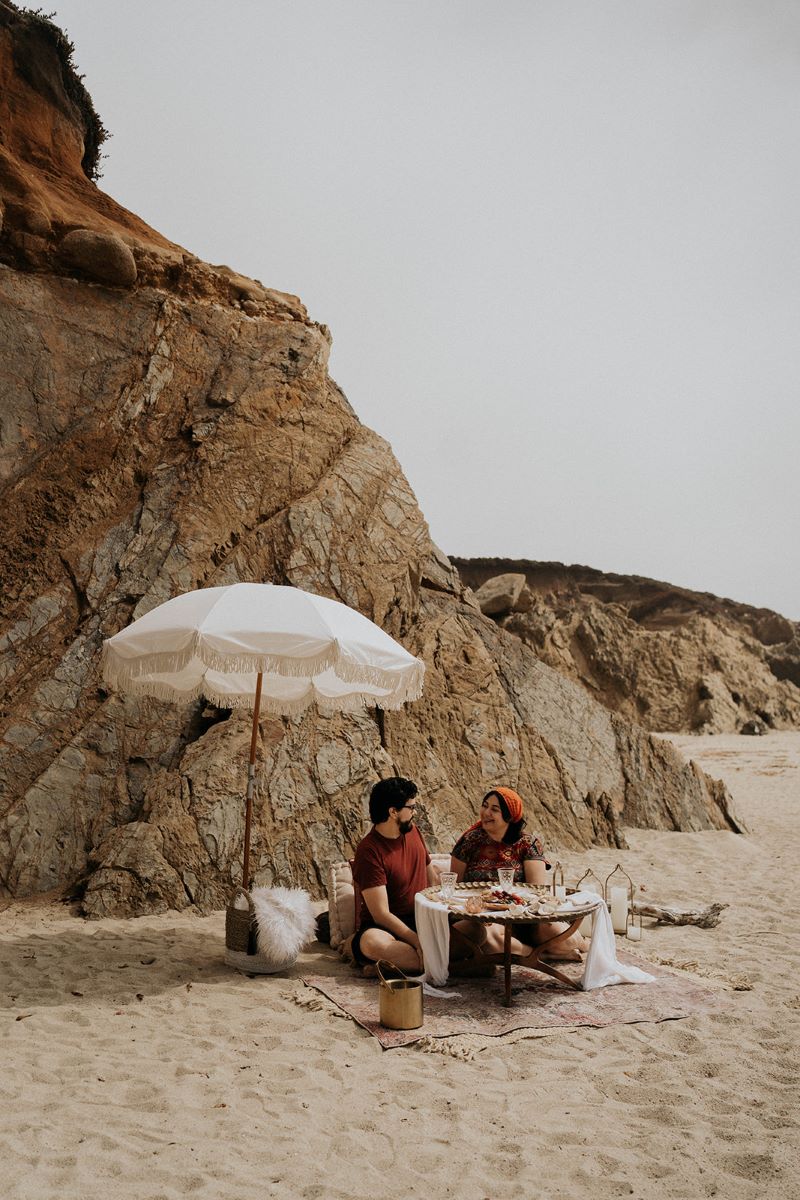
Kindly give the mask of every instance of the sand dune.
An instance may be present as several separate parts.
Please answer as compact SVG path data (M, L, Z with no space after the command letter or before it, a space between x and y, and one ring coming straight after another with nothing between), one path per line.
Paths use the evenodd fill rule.
M319 1011L302 1007L301 973L340 970L332 952L315 946L286 977L247 979L222 965L223 914L83 922L61 903L14 903L0 917L0 1024L2 1035L0 1143L7 1200L271 1196L359 1200L381 1195L481 1198L532 1193L548 1197L790 1197L798 1192L797 1043L799 1016L797 897L791 883L798 854L800 733L781 733L760 739L672 737L681 750L728 783L751 835L629 832L630 851L595 851L566 859L572 878L585 865L606 874L618 859L654 900L684 902L722 899L731 905L717 929L646 928L641 954L702 977L731 995L727 1011L654 1025L519 1032L502 1039L462 1039L453 1049L471 1053L470 1061L417 1048L389 1051L325 1002Z

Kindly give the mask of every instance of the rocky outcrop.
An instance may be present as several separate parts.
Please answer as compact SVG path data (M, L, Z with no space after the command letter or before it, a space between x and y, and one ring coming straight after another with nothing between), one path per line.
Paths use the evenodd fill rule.
M130 287L135 283L137 276L136 261L131 251L121 238L109 233L101 233L83 229L76 229L65 235L58 247L59 255L66 264L77 268L85 278L113 286Z
M533 603L523 615L508 604L495 612L495 620L533 649L541 660L583 685L598 702L651 730L692 731L708 733L792 728L800 725L800 625L769 611L641 578L604 574L591 568L511 560L452 559L465 583L476 590L476 599L498 579L507 579L512 570L533 595Z
M533 599L523 574L509 573L488 579L475 593L475 600L483 613L490 616L529 611Z
M248 718L199 703L178 707L107 693L97 671L102 640L164 599L191 588L240 580L272 580L327 594L358 608L426 659L424 699L400 712L261 721L254 860L256 882L305 884L318 894L327 864L348 854L366 828L364 798L373 780L396 770L417 778L421 789L420 822L433 847L446 847L470 819L483 790L500 779L520 788L528 800L530 821L549 841L571 846L621 842L626 821L666 828L737 828L723 788L683 763L676 753L589 699L583 689L538 661L532 650L484 616L430 536L413 494L386 442L362 426L327 370L330 337L298 301L222 267L210 267L170 244L97 190L82 171L82 117L65 113L53 71L18 70L19 58L39 53L30 25L6 5L0 9L0 72L7 117L24 110L26 138L9 134L0 157L0 194L17 178L13 218L0 239L0 333L5 348L0 385L0 491L4 520L0 630L0 895L78 888L87 914L130 914L193 905L221 907L240 876ZM132 251L137 276L98 283L93 267L69 265L61 248L75 229L118 238ZM35 247L20 233L37 227Z

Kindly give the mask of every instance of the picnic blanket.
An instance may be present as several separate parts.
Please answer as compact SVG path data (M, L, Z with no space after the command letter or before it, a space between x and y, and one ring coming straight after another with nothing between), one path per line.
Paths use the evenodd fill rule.
M584 1026L601 1027L610 1025L669 1020L723 1010L733 1003L725 989L704 986L690 976L678 974L646 962L652 982L643 986L598 988L588 991L570 989L538 972L517 966L512 969L512 1008L503 1005L503 972L499 967L493 979L458 979L451 986L457 996L447 999L431 995L424 996L424 1023L418 1030L388 1030L379 1024L378 982L343 969L332 976L303 975L310 994L320 993L376 1038L387 1050L423 1039L443 1039L460 1035L499 1036L517 1030ZM559 963L564 972L576 978L582 970L582 964ZM618 959L626 969L636 965L623 951Z

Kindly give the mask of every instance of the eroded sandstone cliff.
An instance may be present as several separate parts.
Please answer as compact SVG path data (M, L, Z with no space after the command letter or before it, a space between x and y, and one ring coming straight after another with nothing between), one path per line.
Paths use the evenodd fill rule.
M800 626L774 612L639 577L619 576L580 566L499 559L453 559L465 584L479 592L498 576L516 579L516 585L493 588L493 602L483 606L503 628L517 635L544 662L583 685L597 701L649 729L709 733L793 728L800 725ZM522 584L525 588L524 604L512 592Z
M200 704L176 707L106 694L97 672L101 640L169 596L186 589L237 580L270 580L319 591L359 608L427 661L425 697L402 712L261 722L254 864L257 881L302 883L318 893L327 863L348 854L365 829L364 797L372 780L395 769L418 779L422 792L421 825L433 845L445 848L470 819L483 789L500 779L519 787L528 799L530 824L565 846L620 842L623 822L669 828L737 828L725 789L553 670L518 639L485 617L437 547L389 445L360 423L327 371L329 335L296 300L187 254L102 194L85 175L85 113L70 98L69 65L40 26L0 0L0 186L4 215L0 244L0 336L3 346L0 452L2 612L0 616L0 895L79 887L89 915L224 905L240 873L248 718Z

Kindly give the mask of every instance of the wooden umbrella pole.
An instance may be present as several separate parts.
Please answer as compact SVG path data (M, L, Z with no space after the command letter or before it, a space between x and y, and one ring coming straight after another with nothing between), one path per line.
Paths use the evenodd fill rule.
M252 804L255 785L255 770L259 715L262 686L262 673L258 672L253 715L247 785L244 845L243 878L242 884L243 890L247 890L249 886L250 874L250 851L252 812Z

